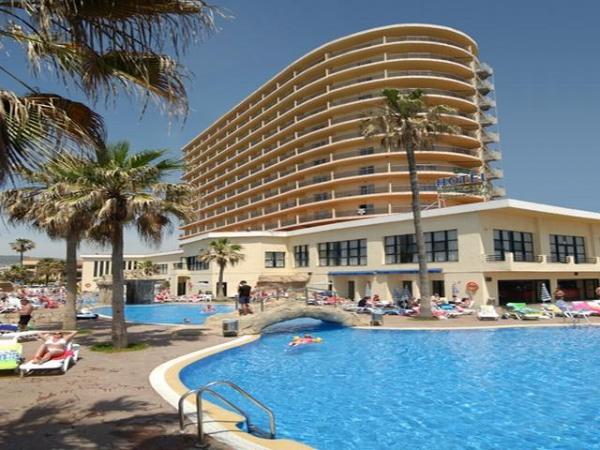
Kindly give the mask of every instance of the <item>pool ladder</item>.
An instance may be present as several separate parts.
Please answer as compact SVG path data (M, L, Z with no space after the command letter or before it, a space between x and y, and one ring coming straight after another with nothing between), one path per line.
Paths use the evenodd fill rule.
M197 389L189 390L181 396L178 402L178 410L180 431L184 431L185 427L193 423L191 421L186 424L184 410L185 400L192 395L196 395L196 420L198 439L201 446L205 446L205 434L203 430L203 418L202 397L205 392L210 394L219 399L243 416L245 420L248 432L258 436L271 439L275 439L276 433L276 426L274 413L265 405L239 386L232 382L224 380L218 380L207 384ZM265 432L259 429L250 422L249 415L239 407L219 393L212 389L217 386L226 386L236 391L266 413L269 418L269 433Z

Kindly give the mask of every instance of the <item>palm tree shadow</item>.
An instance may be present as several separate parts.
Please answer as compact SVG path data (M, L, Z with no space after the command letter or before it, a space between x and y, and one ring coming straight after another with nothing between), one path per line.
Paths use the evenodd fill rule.
M29 408L23 412L21 416L11 421L5 422L0 435L0 448L15 450L77 450L83 448L113 448L139 450L182 450L191 448L197 440L196 436L189 434L179 434L177 426L177 413L159 413L153 412L157 405L123 396L113 400L100 400L87 409L79 410L73 402L61 401L46 402ZM122 417L125 412L127 416L111 420L103 420L110 413L115 413Z

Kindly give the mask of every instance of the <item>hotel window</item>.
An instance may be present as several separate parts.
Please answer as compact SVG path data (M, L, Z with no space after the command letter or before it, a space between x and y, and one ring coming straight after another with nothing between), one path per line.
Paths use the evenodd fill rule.
M367 264L367 254L366 239L359 239L357 240L339 241L333 242L319 243L318 247L319 251L319 266L354 266Z
M318 193L314 194L314 201L316 202L328 200L330 198L330 194L328 192L324 192L322 193Z
M285 252L265 252L265 268L281 268L285 267Z
M313 184L315 183L319 183L328 181L329 179L330 178L326 175L321 175L317 176L314 176L313 179Z
M359 154L362 155L369 155L374 153L374 149L373 147L369 147L367 148L362 148L359 150Z
M207 270L209 269L209 263L207 262L203 262L198 260L197 256L189 256L191 257L186 257L186 262L188 270L192 271Z
M551 262L566 262L567 256L573 256L576 264L577 263L585 262L586 258L585 245L585 241L583 237L558 235L550 235Z
M313 166L315 166L327 163L328 161L328 159L326 158L321 158L323 159L318 159L313 161Z
M364 195L373 194L375 190L374 187L374 185L362 185L364 186L360 186L360 195Z
M362 175L373 174L374 172L374 166L364 166L359 169L359 174Z
M157 264L156 267L156 272L159 274L167 274L168 270L168 264Z
M526 261L530 262L534 261L533 240L533 233L504 230L494 230L494 253L497 260L505 260L505 254L508 252L513 253L515 261Z
M308 267L309 263L308 245L300 245L298 246L294 246L294 258L296 267Z
M445 231L428 232L424 233L426 253L428 262L441 262L458 261L458 247L457 230L443 230ZM414 263L418 261L416 243L414 234L407 234L405 235L388 236L384 238L385 254L385 264Z

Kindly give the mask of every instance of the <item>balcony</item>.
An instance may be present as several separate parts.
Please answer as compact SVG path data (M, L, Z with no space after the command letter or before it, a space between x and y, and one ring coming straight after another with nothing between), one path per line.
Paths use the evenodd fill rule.
M490 131L483 130L481 134L481 139L484 144L494 143L498 143L500 139L498 133L488 132Z
M502 158L501 152L498 150L493 149L485 148L483 152L483 157L484 161L488 162L491 161L500 161Z
M496 107L496 103L495 100L479 95L477 98L477 103L482 111L485 111Z
M478 62L476 68L476 72L479 77L483 79L489 77L493 75L493 70L488 64L480 62Z
M490 167L486 167L485 169L488 179L499 179L503 178L503 173L502 169Z
M357 208L349 210L337 211L336 210L335 217L362 217L370 215L384 214L388 214L388 207L378 207L376 208Z
M496 198L505 197L506 195L506 189L503 187L494 186L492 189L491 194L492 198Z
M499 122L498 121L497 117L483 113L481 113L479 117L479 122L481 126L486 127L495 125Z
M331 211L320 211L313 214L304 215L299 217L299 223L303 223L320 220L329 219L333 217L333 215Z
M485 95L489 93L494 90L494 84L487 80L478 80L476 83L477 91L483 95Z

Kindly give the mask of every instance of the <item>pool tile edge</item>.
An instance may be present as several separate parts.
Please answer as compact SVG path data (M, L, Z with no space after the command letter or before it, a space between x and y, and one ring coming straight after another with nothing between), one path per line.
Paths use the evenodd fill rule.
M239 430L235 424L242 420L237 414L227 411L208 401L204 401L204 426L205 432L221 442L241 450L309 450L313 448L294 441L283 439L272 440L259 438ZM175 358L164 363L153 369L149 376L150 384L159 395L177 410L179 398L188 390L180 381L179 372L187 365L226 350L250 343L260 339L261 335L248 335ZM184 408L186 415L196 411L191 398Z

